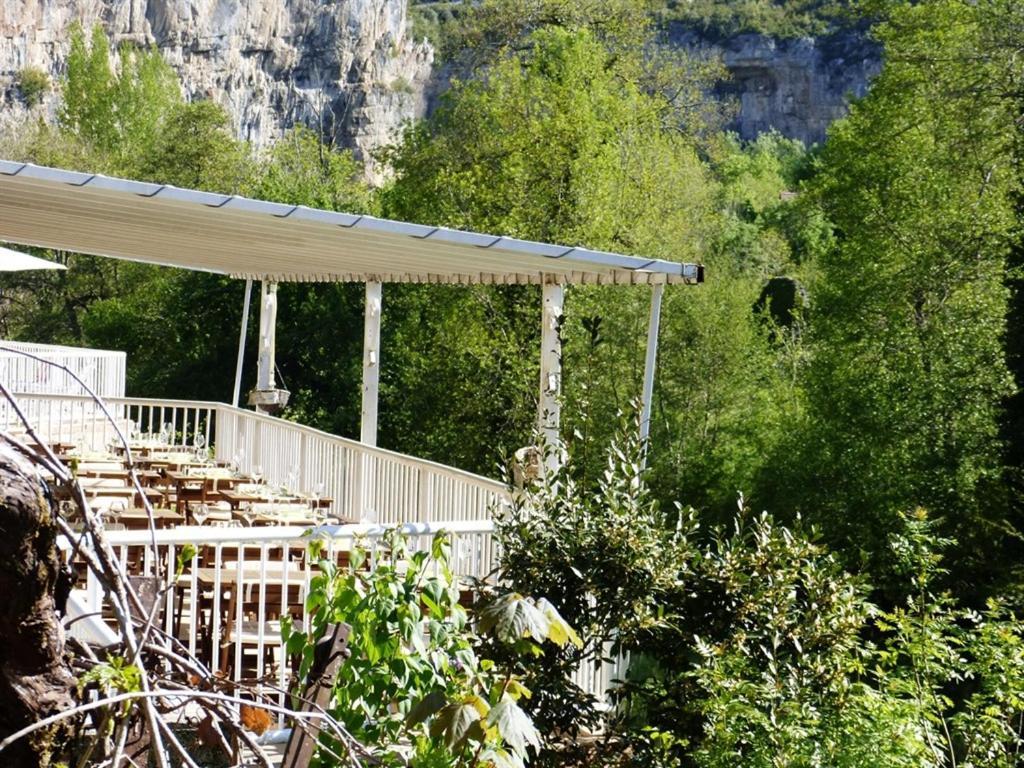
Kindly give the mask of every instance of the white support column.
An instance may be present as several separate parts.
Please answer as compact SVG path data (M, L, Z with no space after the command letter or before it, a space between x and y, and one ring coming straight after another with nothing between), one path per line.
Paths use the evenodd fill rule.
M378 403L379 383L379 360L380 330L382 303L382 283L368 280L366 287L364 326L364 340L361 427L361 442L375 447L377 440Z
M547 446L554 446L559 438L562 372L561 365L562 350L559 329L563 312L564 290L562 285L544 283L543 288L541 351L540 370L540 389L538 422L540 431ZM545 455L545 469L556 469L562 461L561 450L546 450Z
M239 403L244 355L244 350L246 338L250 307L252 279L246 279L244 301L242 314L237 357L235 378L232 402L232 406L237 408Z
M275 375L276 320L278 302L277 297L278 284L274 282L262 281L261 288L259 351L256 388L250 392L248 402L261 411L272 413L285 406L289 398L289 392L276 388Z
M277 283L262 281L261 286L260 328L257 382L257 390L266 392L275 389L275 352L277 301Z
M646 444L649 437L654 379L656 366L660 320L664 284L658 283L652 286L643 387L640 432L641 440L644 444L644 457L646 462Z

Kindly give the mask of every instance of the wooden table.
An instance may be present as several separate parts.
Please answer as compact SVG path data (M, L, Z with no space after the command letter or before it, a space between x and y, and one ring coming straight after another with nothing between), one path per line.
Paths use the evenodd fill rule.
M280 525L291 525L296 526L317 525L320 521L314 517L312 511L307 505L300 503L261 503L250 520L246 518L246 510L232 508L231 513L234 519L253 526Z
M141 505L141 497L134 487L124 486L115 487L95 486L87 486L82 489L88 499L95 499L101 497L120 499L133 500L135 504ZM143 492L151 504L155 503L160 504L165 498L165 494L157 489L143 487Z
M269 486L261 486L260 492L235 488L227 489L221 492L221 498L229 503L233 510L237 510L244 504L250 503L257 504L279 503L284 504L303 504L308 507L314 503L313 497L300 494L272 494ZM334 503L332 498L320 497L315 500L316 507L323 509L328 508Z
M125 525L126 529L133 530L144 529L148 527L149 521L145 508L132 508L120 514L117 520ZM185 522L185 516L169 508L158 507L153 509L154 524L158 528L167 528L176 526Z
M186 502L210 503L220 500L225 492L230 490L240 483L249 481L249 478L235 476L222 470L214 470L207 473L197 473L173 471L167 472L165 476L169 483L173 483L174 487L176 508L178 512L183 512Z

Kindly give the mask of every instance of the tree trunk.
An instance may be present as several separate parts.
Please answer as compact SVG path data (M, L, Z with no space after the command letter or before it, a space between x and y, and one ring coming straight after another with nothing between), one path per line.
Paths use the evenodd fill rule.
M0 445L0 609L0 740L29 724L75 705L70 691L75 682L64 655L64 635L55 610L54 591L61 565L55 544L57 529L52 515L49 493L33 467L7 447ZM38 732L15 743L0 755L1 764L31 768L48 766L64 732L63 728L56 727Z

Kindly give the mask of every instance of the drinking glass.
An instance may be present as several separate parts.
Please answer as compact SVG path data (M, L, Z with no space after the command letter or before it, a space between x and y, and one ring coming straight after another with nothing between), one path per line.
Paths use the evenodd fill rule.
M192 508L192 515L197 525L202 525L209 516L210 512L209 505L202 503Z
M122 515L127 511L127 502L120 500L116 500L111 503L107 511L111 523L117 523Z

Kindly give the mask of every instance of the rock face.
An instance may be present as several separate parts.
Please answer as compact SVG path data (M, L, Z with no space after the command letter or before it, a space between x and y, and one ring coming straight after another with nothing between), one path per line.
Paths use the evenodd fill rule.
M738 101L739 111L732 127L743 139L750 139L773 128L788 137L799 139L809 144L823 141L829 124L846 114L850 98L865 95L871 79L882 69L881 48L860 32L844 31L826 37L779 40L757 34L745 34L718 41L704 39L690 29L676 25L668 30L669 43L692 51L719 54L733 79L721 88L721 93Z
M76 20L87 29L100 22L114 41L157 46L180 75L188 98L211 98L225 105L235 122L238 136L263 146L296 122L316 127L366 160L374 148L391 140L402 124L425 110L424 88L431 74L433 51L429 44L413 42L406 31L407 0L0 0L0 109L9 120L25 110L14 86L19 72L26 66L41 67L56 80L63 68L68 49L69 28ZM39 109L52 108L53 95Z
M407 0L0 0L0 123L22 119L27 111L15 82L24 67L41 67L56 83L65 65L71 24L78 22L88 29L101 23L113 41L157 46L180 74L188 99L211 98L224 105L233 118L238 136L263 147L293 124L307 124L369 161L374 149L392 140L404 122L423 115L431 98L444 88L443 72L432 74L434 51L427 42L415 43L406 30ZM850 95L861 96L881 65L880 49L858 32L844 32L820 39L775 40L761 35L741 35L725 40L708 40L680 24L667 29L668 43L693 50L720 54L733 77L721 92L738 100L740 109L733 128L746 139L772 128L808 143L821 142L830 123L845 113ZM57 96L52 93L35 110L52 115ZM371 163L370 179L380 180Z

